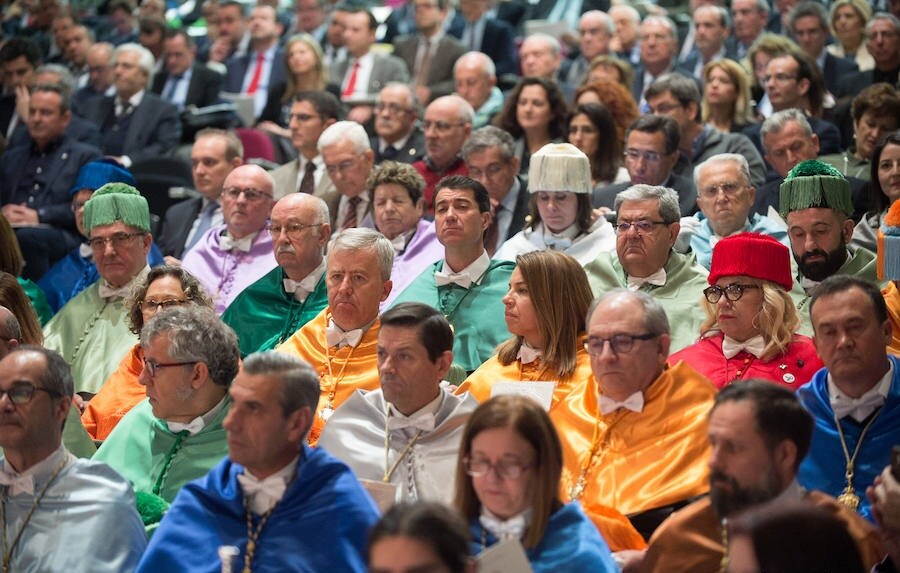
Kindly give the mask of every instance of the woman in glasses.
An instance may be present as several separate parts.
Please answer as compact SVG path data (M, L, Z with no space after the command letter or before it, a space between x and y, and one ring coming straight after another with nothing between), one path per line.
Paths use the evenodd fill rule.
M86 404L82 417L82 422L89 435L96 441L103 441L131 408L146 397L146 387L138 381L143 368L143 356L138 342L123 358L116 369L105 382L98 393ZM180 267L166 265L152 268L143 284L138 287L130 302L128 316L131 331L139 335L145 323L163 309L190 304L212 308L212 301L195 277Z
M771 236L754 233L741 233L721 240L714 246L708 282L711 286L703 290L707 319L701 326L701 341L668 357L671 365L683 360L708 378L720 389L737 380L756 378L768 380L795 389L806 383L823 365L810 338L796 333L800 318L789 294L792 284L789 249Z
M516 540L521 542L534 573L590 571L599 573L618 571L605 541L577 503L563 505L558 496L562 462L562 452L558 437L546 412L531 398L519 396L498 396L482 404L470 417L463 434L457 472L455 505L470 524L472 553L476 555L498 542Z

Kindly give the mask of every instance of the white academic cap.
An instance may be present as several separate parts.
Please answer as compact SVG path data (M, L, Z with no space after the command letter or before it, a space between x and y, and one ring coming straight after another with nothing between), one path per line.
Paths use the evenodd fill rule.
M530 159L528 188L531 193L542 192L567 191L580 194L592 193L592 182L589 158L576 147L568 143L550 143L538 150Z

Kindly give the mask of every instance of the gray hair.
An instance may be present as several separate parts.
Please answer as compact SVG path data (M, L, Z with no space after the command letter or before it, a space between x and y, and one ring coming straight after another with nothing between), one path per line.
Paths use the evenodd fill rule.
M640 23L641 17L637 9L628 4L617 4L611 6L608 12L612 18L612 12L622 12L636 25Z
M882 11L874 13L867 23L865 28L865 32L867 39L871 34L871 30L877 20L886 20L893 24L896 33L900 33L900 19L899 19L891 13Z
M312 413L316 411L320 394L319 377L315 370L307 363L299 357L289 354L272 351L265 351L251 354L243 361L242 369L245 373L256 376L266 376L279 383L279 402L285 416L290 414L302 408L309 408Z
M769 4L768 0L755 0L755 6L757 11L764 12L768 14L770 10Z
M769 118L764 121L760 130L760 141L765 151L767 151L765 142L766 138L770 133L777 134L781 132L787 125L791 121L796 122L802 129L806 137L812 137L813 131L807 118L804 112L795 108L789 108L772 114Z
M666 224L674 223L680 221L680 211L678 193L674 190L666 187L641 184L631 186L625 190L617 194L614 204L615 211L619 211L621 204L625 201L633 201L654 200L658 201L660 216Z
M22 335L20 323L15 315L7 307L0 305L0 318L4 319L0 321L0 335L12 339L21 340Z
M455 94L450 94L450 95L438 97L429 104L429 106L437 102L444 100L451 100L456 106L456 110L460 121L467 124L471 124L474 122L475 114L474 108L464 99L460 96Z
M186 361L193 360L207 364L210 377L215 384L228 387L238 372L240 356L237 334L220 319L212 309L199 306L185 306L172 308L161 311L144 325L140 338L142 348L147 349L158 336L166 335L169 343L169 354L173 361Z
M656 15L649 15L642 20L641 26L651 23L660 24L667 28L670 34L672 41L677 41L678 36L676 26L672 19L666 16Z
M657 336L670 333L670 325L664 309L657 299L644 292L621 288L613 288L598 296L591 304L587 311L586 324L589 323L594 312L599 305L611 299L619 297L637 301L642 306L644 326L648 333Z
M320 136L317 145L318 151L321 153L325 147L341 144L344 141L349 141L352 145L354 152L360 154L372 149L369 139L364 127L355 121L338 121L326 128Z
M56 93L60 98L60 110L64 113L71 110L71 104L72 90L60 83L40 83L31 88L30 93L33 94L42 92Z
M722 6L710 4L700 5L694 12L694 16L702 11L713 11L718 17L723 27L727 28L731 28L731 18L727 9Z
M396 82L388 82L382 89L382 90L390 88L403 88L406 92L410 108L417 111L419 110L420 104L415 93L408 83ZM380 91L376 98L377 103L381 101L381 93Z
M45 367L41 372L39 378L40 386L60 396L72 398L74 391L74 380L69 365L58 352L41 346L25 344L12 348L7 356L20 352L30 352L43 356L45 363Z
M696 189L699 193L700 187L699 181L702 175L702 171L715 164L726 163L730 162L737 164L740 175L745 185L752 185L750 175L750 169L747 159L743 155L732 153L720 153L709 158L695 167L693 173L693 178Z
M476 51L470 51L459 57L455 62L453 70L455 75L459 67L470 61L472 61L480 65L484 74L488 77L496 77L496 66L492 59L484 53Z
M75 84L75 80L70 70L61 64L49 63L40 66L35 71L34 75L38 76L42 74L52 74L57 76L57 80L53 82L64 86L70 93L74 90Z
M471 154L481 152L490 147L497 147L503 160L507 162L513 159L515 155L515 141L509 133L502 129L495 126L484 126L474 131L461 149L461 156L466 162Z
M646 100L662 95L667 91L671 93L674 98L678 100L681 106L686 107L691 101L700 105L701 99L701 94L696 81L678 72L669 72L660 76L650 84L645 93Z
M606 12L599 10L590 10L583 13L579 19L579 23L586 17L600 17L604 24L607 32L612 36L615 32L615 24L610 16Z
M119 54L127 52L137 53L139 57L138 65L146 73L148 80L152 76L155 63L155 58L151 52L139 44L135 43L125 43L115 48L111 64L115 65Z
M792 31L795 29L796 23L799 18L812 16L818 18L821 28L827 32L829 29L829 20L828 13L824 6L816 2L805 1L798 4L789 12L789 26Z
M380 270L382 281L390 280L394 256L394 250L390 240L374 229L360 227L358 228L349 228L339 232L330 242L328 248L328 253L333 253L342 250L370 250L374 254Z
M537 32L527 36L524 40L523 44L532 39L541 41L550 46L551 52L554 56L559 56L561 53L561 44L557 38L548 34L540 32Z

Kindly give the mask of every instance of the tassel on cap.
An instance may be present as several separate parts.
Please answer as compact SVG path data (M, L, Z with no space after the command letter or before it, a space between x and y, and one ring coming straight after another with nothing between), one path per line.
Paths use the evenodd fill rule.
M97 190L85 204L84 209L84 224L87 234L96 226L109 225L119 221L127 225L147 232L151 231L149 207L146 199L133 187L124 183L108 183Z
M877 250L877 268L879 280L900 280L900 201L895 201L888 210L878 231Z
M810 208L826 208L841 212L850 217L854 211L850 185L846 178L835 168L821 161L813 159L801 162L791 169L780 188L780 216L786 219L789 212Z

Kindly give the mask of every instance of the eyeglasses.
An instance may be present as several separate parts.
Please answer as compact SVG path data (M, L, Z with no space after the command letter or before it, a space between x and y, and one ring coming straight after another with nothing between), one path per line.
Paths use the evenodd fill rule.
M468 171L470 178L478 180L482 178L492 179L504 171L506 165L496 164L492 164L483 170L470 167Z
M296 224L280 225L270 225L270 233L273 237L277 237L283 232L285 232L289 238L295 239L299 238L304 229L318 227L322 225L322 223L312 224L306 224L294 223Z
M743 190L746 186L739 183L720 183L722 184L713 185L706 187L700 190L701 195L708 198L714 198L718 196L720 192L724 193L727 197L732 198L736 196L739 191Z
M116 233L109 237L99 237L91 238L88 242L91 249L95 251L100 251L104 250L107 244L111 244L114 249L118 249L126 245L132 238L144 236L147 233L140 232L136 233Z
M739 300L743 295L745 290L750 289L760 289L761 285L732 283L727 285L723 288L715 285L705 288L703 293L707 301L713 304L717 303L721 298L724 293L727 300L733 302Z
M167 309L171 307L180 306L189 302L189 299L175 299L157 300L149 299L141 302L140 305L141 310L145 312L156 312Z
M796 80L798 76L793 74L777 73L773 75L765 75L763 78L764 83L774 80L776 82L781 83L786 82L792 80Z
M425 133L432 128L439 133L448 133L452 128L466 125L466 122L457 122L453 123L441 121L434 121L426 120L422 122L422 128Z
M152 360L143 359L143 364L146 371L150 378L155 378L159 369L164 368L189 365L195 364L200 361L195 360L191 361L187 361L166 363L159 363Z
M649 163L655 163L660 161L662 154L656 152L633 149L627 149L624 153L625 160L637 161L642 158Z
M657 115L664 115L669 113L675 110L684 107L678 103L663 103L656 107L655 108L651 106L651 113Z
M300 122L304 122L309 121L313 119L319 119L321 116L311 114L301 113L294 113L289 115L289 120L296 120Z
M625 222L618 222L615 226L617 233L626 233L633 228L639 235L649 234L655 226L666 226L670 224L663 221L637 220L639 221Z
M466 473L473 477L485 477L492 469L499 478L513 480L520 478L527 470L533 468L534 464L508 460L503 460L493 463L485 459L478 458L474 459L466 457L464 461Z
M63 395L61 393L45 388L36 386L28 382L14 382L12 386L7 390L0 389L0 401L5 395L13 405L23 405L31 402L36 391L42 391L46 392L52 396L58 397Z
M407 112L412 110L407 107L403 107L398 104L394 103L382 103L380 102L375 105L375 111L379 113L386 111L392 114L398 114Z
M231 188L223 190L223 194L233 200L238 200L242 193L248 202L257 202L266 199L272 199L274 195L253 189L248 189Z
M584 345L585 350L591 355L598 356L602 354L606 342L609 342L612 352L617 355L630 352L633 348L636 340L649 340L658 337L658 334L648 333L641 335L616 334L609 338L593 337L589 337L586 341Z
M356 166L356 159L348 159L335 165L326 165L326 169L327 173L331 176L338 174L342 175L346 172L352 169Z

